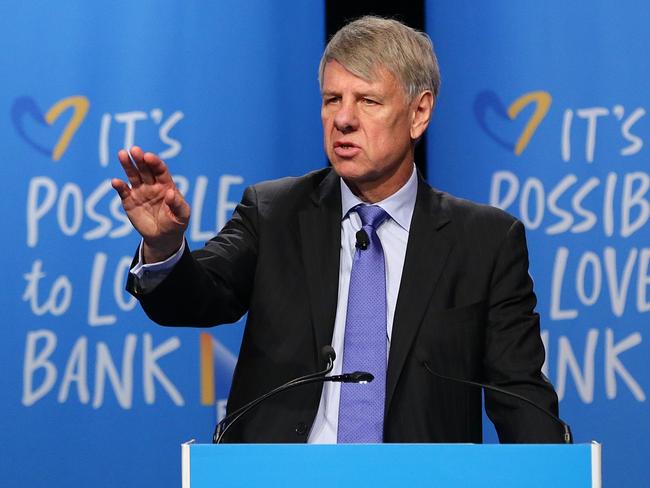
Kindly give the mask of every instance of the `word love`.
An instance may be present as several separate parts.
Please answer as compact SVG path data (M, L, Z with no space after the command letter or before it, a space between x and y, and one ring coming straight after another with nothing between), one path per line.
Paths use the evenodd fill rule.
M571 320L578 317L579 311L578 307L562 305L561 300L572 303L578 302L584 308L593 307L605 293L609 296L609 301L612 313L617 317L623 317L631 288L634 291L636 309L637 313L650 313L650 248L631 248L626 255L622 255L621 250L611 247L606 247L601 255L589 250L573 257L567 247L559 247L556 251L552 276L550 318L554 320ZM570 287L569 276L574 276L575 287ZM575 290L574 296L562 289Z
M107 272L108 255L100 252L95 254L88 286L80 288L88 293L87 319L88 325L93 326L113 325L117 322L117 318L114 314L101 312L101 297L108 301L110 294L102 291L106 288L112 291L112 302L121 310L127 312L133 309L138 301L126 294L124 287L132 258L125 255L119 259L112 273ZM63 274L59 275L53 280L47 280L48 276L44 269L42 260L38 259L33 262L31 270L23 276L27 283L22 298L29 303L32 313L37 316L49 315L58 316L65 314L71 306L73 299L73 286L69 277ZM115 308L111 306L109 310Z

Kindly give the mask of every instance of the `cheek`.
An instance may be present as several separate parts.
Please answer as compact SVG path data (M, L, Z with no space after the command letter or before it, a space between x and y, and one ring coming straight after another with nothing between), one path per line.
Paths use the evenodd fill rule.
M389 125L388 122L377 124L373 124L372 126L368 126L366 133L368 140L372 142L372 147L378 150L381 150L390 145L395 141L396 134L392 125Z
M394 145L402 145L405 141L407 144L410 140L410 125L406 117L398 117L390 117L386 119L381 127L382 129L382 140L386 143L390 143Z
M332 126L332 117L321 115L321 121L325 137L328 137L330 134Z

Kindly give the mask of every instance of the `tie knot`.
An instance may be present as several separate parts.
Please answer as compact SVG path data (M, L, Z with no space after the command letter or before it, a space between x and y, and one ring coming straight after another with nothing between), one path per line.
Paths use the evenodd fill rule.
M389 218L388 213L380 207L375 205L358 205L355 209L359 216L362 222L362 226L370 226L376 230L383 222Z

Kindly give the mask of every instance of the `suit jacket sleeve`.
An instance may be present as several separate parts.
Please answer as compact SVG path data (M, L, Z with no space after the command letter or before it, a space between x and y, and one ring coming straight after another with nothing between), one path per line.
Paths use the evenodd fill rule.
M540 338L539 315L534 312L536 301L532 281L528 273L528 256L524 228L520 221L514 221L508 231L497 254L492 277L485 344L484 371L489 382L524 396L554 414L558 415L558 401L554 389L541 372L544 359L544 348ZM550 418L524 402L498 393L485 391L485 409L496 428L501 442L526 442L531 443L562 442L562 428Z
M154 321L162 325L180 325L209 326L237 321L248 309L253 283L258 251L257 244L258 211L256 190L250 186L245 192L241 202L234 211L231 219L217 236L207 242L205 247L197 251L190 253L187 245L181 258L166 278L152 291L145 293L140 292L133 277L129 276L127 288L140 302L146 314Z

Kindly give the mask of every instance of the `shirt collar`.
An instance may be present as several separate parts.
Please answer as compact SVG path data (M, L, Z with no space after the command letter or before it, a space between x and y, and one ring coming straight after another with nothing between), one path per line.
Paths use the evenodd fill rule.
M415 205L417 193L417 173L413 164L412 173L408 181L395 193L380 202L374 203L388 213L391 219L407 231L409 231L411 220ZM340 183L341 187L342 207L342 220L346 218L351 210L358 205L367 204L355 196L341 177Z

